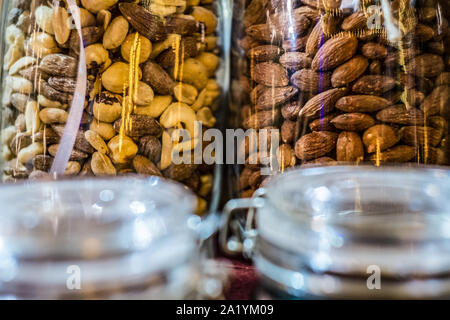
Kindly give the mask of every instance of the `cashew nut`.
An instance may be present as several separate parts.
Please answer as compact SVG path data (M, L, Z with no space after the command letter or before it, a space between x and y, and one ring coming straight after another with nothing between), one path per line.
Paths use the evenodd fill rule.
M199 61L190 57L189 59L186 59L183 66L178 73L174 75L176 80L185 82L190 84L194 86L199 90L205 88L208 82L208 69ZM171 73L174 74L175 69L171 69Z
M102 10L106 10L110 8L115 5L118 1L119 0L81 0L83 7L93 13L96 13Z
M43 5L42 5L37 8L36 9L34 14L35 16L36 24L45 32L53 35L54 33L53 22L52 24L53 16L53 9L47 6Z
M197 119L196 115L193 109L186 104L177 102L179 103L172 103L163 113L160 118L160 124L165 128L171 128L175 127L181 123L183 123L188 131L191 137L195 137L195 123Z
M17 74L19 71L24 69L32 65L37 64L37 59L33 57L27 56L25 57L23 57L18 60L10 67L9 71L9 75L12 75L10 76Z
M167 38L163 41L153 44L153 47L152 52L150 56L151 59L155 59L159 54L168 49L175 46L175 44L180 42L181 40L181 35L177 34L169 34Z
M40 125L39 111L39 107L36 101L29 101L26 106L25 112L26 132L28 134L32 135L36 133L39 129Z
M207 127L214 127L215 123L216 123L216 119L213 115L211 109L208 107L204 107L197 111L197 119L202 122L203 125Z
M142 115L146 115L150 116L154 118L158 118L167 108L171 103L172 101L172 96L155 96L153 100L150 104L150 105L143 107L136 107L134 113L137 114Z
M102 71L108 68L111 64L112 63L109 57L109 55L108 51L104 48L102 44L97 43L89 46L85 49L86 59L86 63L88 68L92 68L96 67L101 66L100 71Z
M190 105L194 103L196 100L198 93L197 89L193 86L188 84L180 83L178 83L174 88L174 94L176 99L180 102L185 103Z

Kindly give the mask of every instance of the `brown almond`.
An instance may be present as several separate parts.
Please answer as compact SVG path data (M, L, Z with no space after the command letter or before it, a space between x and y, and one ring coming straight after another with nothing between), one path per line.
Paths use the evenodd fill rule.
M300 111L299 116L314 119L327 114L331 112L334 108L337 101L344 96L347 92L347 88L339 88L337 89L331 89L327 91L321 93L310 99Z
M309 166L307 167L314 166L322 166L327 165L325 166L336 165L337 163L338 162L334 159L330 157L322 157L309 161L307 161L302 164L302 168L304 166Z
M143 81L150 85L154 89L156 93L163 95L172 95L174 87L174 82L167 72L160 66L156 63L149 61L143 66Z
M347 96L339 99L336 103L336 108L337 108L345 112L375 112L388 107L392 103L388 100L377 96L367 95L353 95L351 96Z
M401 99L403 103L409 107L416 107L422 104L425 98L425 94L420 91L413 88L414 89L406 89L402 92Z
M70 155L70 161L80 161L85 159L88 158L88 154L85 153L81 151L74 149L73 149ZM60 144L53 144L48 147L48 151L51 156L55 157L57 153L59 145Z
M160 171L152 161L145 157L140 155L138 155L132 160L133 167L139 175L140 174L151 176L162 176L161 172Z
M291 80L292 84L299 88L302 92L309 92L315 94L328 90L331 86L331 77L329 73L324 72L320 72L320 73L310 69L303 69L296 72L291 76Z
M281 48L277 46L271 45L261 45L250 49L247 53L247 57L251 60L253 60L259 62L267 61L276 59L282 54L284 50Z
M88 26L90 27L85 27L81 29L84 47L88 47L88 46L97 42L102 37L104 32L102 28L97 27L93 26ZM79 35L77 30L72 30L69 41L70 47L70 48L74 53L79 54L80 48L80 40Z
M344 132L346 131L340 133L337 140L336 151L337 161L350 162L359 162L364 160L364 149L363 144L360 137L357 133L353 132Z
M430 127L418 126L409 126L401 128L400 133L402 141L409 145L415 146L418 145L426 145L437 146L440 142L442 137L443 131L441 130Z
M425 99L423 103L420 108L425 114L427 116L435 115L440 113L443 116L450 115L450 109L449 107L450 103L450 86L440 86L435 88L431 94L427 97Z
M199 30L199 25L197 21L193 19L189 19L172 15L166 17L165 28L165 29L168 34L179 34L183 36L187 35L191 35Z
M293 39L287 39L282 42L282 47L286 52L297 51L304 51L306 47L308 39L310 38L309 36L305 36L303 37L297 37Z
M363 55L368 58L374 60L379 59L383 59L387 56L388 52L386 46L383 45L378 43L373 42L369 42L369 43L364 44L361 49Z
M295 147L295 153L298 159L305 161L315 159L323 156L332 151L336 147L336 143L338 135L334 132L321 131L319 132L314 132L307 134L303 136L296 142Z
M312 64L312 69L315 70L326 71L334 68L342 64L348 60L353 57L356 52L358 45L358 41L356 37L344 35L342 36L338 36L329 40L319 49L314 58Z
M283 87L289 85L289 78L286 71L280 64L272 62L263 62L255 65L252 74L252 80L260 84L262 84L268 87Z
M258 129L270 126L277 122L279 118L279 112L278 108L273 110L261 111L255 113L251 115L246 119L245 119L243 123L243 127L246 129L251 129L249 128Z
M407 162L411 160L415 157L416 153L415 148L410 146L403 145L399 145L392 148L386 150L382 152L376 153L370 156L369 160L374 162L391 163L402 163Z
M296 120L298 118L299 112L302 107L303 106L301 102L297 101L287 103L281 107L281 114L284 119L292 120Z
M313 121L309 124L310 130L313 131L334 131L336 130L335 126L331 123L331 120L337 115L333 114L329 114Z
M53 88L56 90L63 92L72 94L75 92L76 88L76 81L74 78L54 77L50 77L48 80L48 84Z
M291 71L297 70L305 68L309 68L311 65L312 60L306 53L298 52L286 52L280 57L279 61L282 66L287 69Z
M166 69L173 67L177 61L182 61L185 59L199 55L198 54L197 39L194 37L183 37L181 41L179 46L179 50L174 50L171 48L166 50L160 54L158 56L156 60L159 65Z
M351 31L356 30L363 29L367 27L367 19L364 12L358 10L349 16L344 19L341 25L342 30L347 31Z
M143 155L147 157L148 159L154 163L158 163L160 161L161 155L162 146L161 143L157 137L148 135L150 136L144 136L140 138L139 143L139 152Z
M280 129L280 131L281 139L283 143L290 143L294 142L295 136L296 127L297 123L294 121L289 120L285 120L282 125Z
M372 117L366 114L362 113L346 113L336 117L331 120L331 122L336 128L340 130L351 131L362 131L374 125L376 121Z
M266 10L270 1L264 0L251 0L246 8L243 19L243 23L245 27L248 27L252 25L263 23L265 22L266 14Z
M361 56L356 56L334 70L331 80L333 87L340 87L345 86L359 78L366 70L369 65L369 61L365 57Z
M322 27L322 20L321 20L317 22L315 26L312 30L306 42L305 47L305 51L310 57L314 57L318 51L321 46L328 40L328 38L325 34Z
M303 3L310 6L320 9L324 10L328 10L339 9L341 5L342 1L343 0L302 0Z
M169 179L177 181L182 181L189 178L193 173L197 167L197 165L193 164L181 164L177 165L175 164L171 164L163 173L164 177L165 177Z
M270 27L269 25L265 24L256 24L258 25L253 25L247 28L246 30L246 34L251 37L255 40L264 42L269 43L275 43L279 42L283 40L283 36L281 32L280 31Z
M436 77L444 71L444 63L443 58L439 56L434 54L424 54L417 56L410 60L410 62L406 65L406 69L408 73L421 77Z
M142 35L152 41L160 41L165 39L167 35L165 29L164 24L160 17L152 14L148 11L142 6L134 3L119 3L119 9L122 14L133 27Z
M39 66L40 70L50 75L57 76L61 76L66 77L75 78L77 74L78 64L78 60L73 57L67 55L61 54L49 54L44 57L41 62Z
M34 170L38 170L46 172L50 171L51 167L53 163L53 157L51 157L47 155L38 155L33 158L32 162Z
M152 135L157 136L161 134L162 128L160 124L153 118L149 116L143 115L130 115L128 119L126 119L126 123L123 128L126 136L133 137L139 137L148 135ZM117 133L120 133L123 124L122 119L117 119L114 124L114 128Z
M443 72L436 78L435 85L438 86L445 85L450 86L450 72Z
M383 151L391 147L396 144L399 140L395 131L391 126L381 124L379 125L375 125L366 130L363 135L363 141L368 153L378 152Z
M352 88L353 92L361 94L376 95L382 95L387 92L393 89L396 85L396 80L392 77L380 75L368 75L362 77L354 84Z
M396 124L411 125L419 125L424 123L424 115L422 111L418 109L414 108L408 108L404 105L396 105L389 107L382 110L377 113L376 118L378 121Z
M290 86L285 87L276 87L272 88L268 87L260 94L257 100L257 104L256 105L257 109L270 109L278 106L292 99L298 92L297 88Z

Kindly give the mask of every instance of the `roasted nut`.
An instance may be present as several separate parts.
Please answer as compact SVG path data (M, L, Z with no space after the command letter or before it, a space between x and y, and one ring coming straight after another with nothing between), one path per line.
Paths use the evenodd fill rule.
M152 162L147 158L143 156L137 155L133 160L133 166L137 173L152 176L162 176L161 172L159 170L153 162Z
M184 61L184 65L175 75L176 80L185 82L194 86L199 90L205 88L207 84L209 79L208 74L208 69L199 61L193 58L189 58ZM172 70L172 74L174 74L175 70Z
M192 10L191 14L195 19L196 20L204 24L205 26L205 32L206 34L210 34L214 32L216 30L217 26L217 18L213 12L205 8L197 6L194 6Z
M100 12L99 11L108 9L115 5L118 1L119 0L81 0L82 6L91 12L94 13Z
M133 100L136 105L141 106L147 106L152 103L152 102L154 98L154 93L151 87L145 83L141 81L139 81L137 85L137 89L133 95Z
M116 169L107 155L104 154L99 152L96 152L92 154L92 158L91 163L90 162L92 172L97 176L102 176L115 175L117 174Z
M115 93L123 93L124 90L128 88L129 84L130 72L130 65L122 62L116 62L109 67L103 74L102 79L102 83L105 88L109 91Z
M109 152L108 148L105 142L97 132L91 130L87 130L84 134L85 138L91 145L91 146L99 152L105 154Z
M24 148L23 148L18 152L17 159L21 164L25 164L30 162L36 155L43 154L44 150L43 144L39 142L35 142Z
M114 137L116 133L112 124L110 123L98 121L93 120L95 121L92 121L89 128L90 130L95 132L99 135L105 140L107 141Z
M195 102L198 95L198 91L195 87L188 84L180 83L178 83L174 88L174 95L176 99L180 102L185 103L191 105Z
M109 141L108 146L111 156L111 160L116 164L126 164L134 158L138 151L138 147L130 137L117 135Z
M39 117L43 123L47 124L64 123L66 122L68 117L68 113L64 110L56 108L43 108L39 113Z
M121 52L122 56L127 62L131 62L131 54L133 53L134 60L139 56L138 64L143 63L148 60L152 51L152 44L147 38L142 36L137 33L133 33L128 35L123 43L121 47ZM139 54L137 51L138 46L140 49Z
M103 36L103 45L105 49L114 49L119 47L124 42L128 32L129 25L126 19L122 16L118 16L110 23Z
M85 50L86 59L86 63L88 68L100 68L100 72L108 68L111 64L112 63L109 57L109 55L108 51L104 48L102 44L95 44L88 46Z
M26 106L25 112L25 116L26 128L27 129L26 133L32 135L36 133L39 130L40 126L39 108L38 104L34 101L29 101Z

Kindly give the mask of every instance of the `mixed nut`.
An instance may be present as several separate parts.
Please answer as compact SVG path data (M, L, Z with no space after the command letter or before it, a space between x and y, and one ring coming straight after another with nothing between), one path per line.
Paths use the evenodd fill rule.
M172 142L172 133L184 128L191 129L196 121L200 121L204 129L215 126L216 120L213 115L217 108L220 87L214 76L220 64L217 31L218 20L213 0L170 0L130 1L108 0L77 0L87 68L87 88L83 115L72 153L64 174L70 176L106 176L128 174L156 175L180 181L198 194L198 213L205 211L212 184L212 167L205 165L173 164L171 154L180 144L189 151L190 141ZM72 15L69 1L32 0L11 0L5 36L6 50L4 61L2 154L7 163L4 167L4 181L14 182L25 179L44 179L48 177L64 131L76 89L80 51L80 39Z
M450 30L448 21L449 1L427 0L415 1L415 7L410 1L398 0L390 1L389 20L379 1L369 0L354 1L338 0L251 0L236 3L234 14L235 18L232 55L234 79L232 85L232 110L237 114L235 126L256 130L276 128L280 130L280 146L277 155L282 170L296 165L331 164L342 161L354 163L371 162L377 165L390 162L448 165L450 158ZM258 165L247 164L238 176L240 194L244 197L250 196L265 180ZM400 39L393 40L394 31L400 31ZM381 20L378 25L372 23L377 19Z

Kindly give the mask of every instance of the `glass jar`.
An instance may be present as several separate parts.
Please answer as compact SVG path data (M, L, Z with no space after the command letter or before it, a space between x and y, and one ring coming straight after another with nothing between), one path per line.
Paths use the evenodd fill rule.
M450 203L448 199L450 192L450 171L437 168L419 168L391 167L382 169L371 166L336 166L299 169L274 177L258 194L265 196L251 199L232 200L225 209L229 219L234 210L252 207L250 219L255 218L255 223L248 221L244 234L243 249L253 253L253 260L261 277L261 287L273 297L309 299L333 299L340 298L361 299L450 298ZM222 244L230 249L237 248L235 242L222 238Z
M169 3L158 1L84 1L17 0L3 2L2 39L4 46L2 88L2 127L3 181L18 182L28 179L39 179L49 176L109 176L133 174L161 176L184 183L198 195L197 213L206 212L215 178L221 178L213 166L202 161L174 161L173 155L181 150L189 154L198 146L202 149L201 138L205 130L219 126L224 111L218 106L226 73L225 68L222 29L222 2L211 0L194 1L178 0ZM214 194L213 206L217 206L217 198Z
M235 195L249 198L267 177L259 168L269 165L261 160L265 157L275 157L278 163L275 169L270 165L273 171L283 172L286 168L310 164L331 165L341 162L382 164L386 163L450 165L449 129L450 115L449 5L447 0L357 0L253 0L235 2L232 56L232 126L246 130L252 129L257 132L245 148L246 163L234 168L232 179L236 186ZM257 143L252 146L251 141L266 140L259 134L266 130L279 132L277 137L273 133L266 135L279 146L265 155L268 144Z
M200 250L198 233L201 218L192 214L195 208L195 196L184 187L156 177L144 179L119 178L115 179L84 179L0 186L0 201L2 208L0 219L0 299L196 299L202 297L216 298L221 295L222 281L213 275L215 270L212 265L208 264ZM203 270L204 266L208 266L208 270Z

